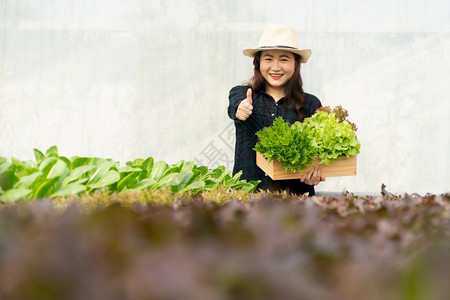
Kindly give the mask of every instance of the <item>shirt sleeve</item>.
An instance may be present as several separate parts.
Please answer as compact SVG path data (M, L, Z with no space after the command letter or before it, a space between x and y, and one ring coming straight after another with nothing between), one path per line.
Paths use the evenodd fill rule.
M307 101L309 101L309 109L306 117L309 117L313 115L318 108L322 107L321 101L315 96L310 94L306 94L307 96Z
M235 86L230 90L229 95L229 99L228 114L231 119L236 121L240 121L236 116L237 109L242 100L246 99L246 92L247 88L244 86Z

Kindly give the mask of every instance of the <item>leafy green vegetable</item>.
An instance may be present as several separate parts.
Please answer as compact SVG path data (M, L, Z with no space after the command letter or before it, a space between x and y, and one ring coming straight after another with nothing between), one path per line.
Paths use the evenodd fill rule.
M138 190L147 189L154 190L164 188L174 193L185 192L199 193L221 187L252 192L255 190L259 181L248 182L240 179L240 173L234 176L222 166L215 169L209 169L203 166L197 166L191 161L183 161L170 165L163 161L154 161L152 157L145 159L139 158L128 162L123 166L113 160L96 157L81 157L75 156L69 159L59 155L56 146L52 146L44 153L34 148L35 161L22 161L14 158L10 161L0 156L0 203L13 202L23 199L28 200L34 198L56 197L60 196L64 197L85 192L107 191L112 193L127 190Z
M359 152L360 144L356 137L354 127L345 119L346 115L346 111L339 107L332 112L318 111L308 119L307 117L303 123L298 122L294 127L302 127L307 136L311 138L313 147L316 149L316 155L320 158L321 163L328 164L335 161L340 158L344 158L357 155Z
M261 153L270 160L276 160L281 162L283 167L287 170L293 171L302 170L311 162L315 155L314 154L315 149L312 147L311 140L301 127L295 130L280 117L279 117L274 120L273 126L265 128L257 133L260 142L254 148L256 151Z
M320 160L320 163L329 164L340 158L344 158L357 155L359 153L360 143L355 136L356 126L347 120L348 112L340 106L332 110L328 107L320 108L315 114L301 122L296 122L290 125L280 117L276 118L272 126L263 129L257 133L259 142L253 149L260 153L267 159L280 161L284 169L295 172L304 170L317 156Z

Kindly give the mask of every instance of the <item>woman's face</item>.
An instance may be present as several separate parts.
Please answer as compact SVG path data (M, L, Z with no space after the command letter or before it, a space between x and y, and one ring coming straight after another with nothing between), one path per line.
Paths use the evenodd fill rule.
M281 50L269 50L265 51L262 51L260 59L260 71L266 82L266 88L277 89L282 89L286 84L292 77L294 73L295 69L295 58L293 53L287 51Z

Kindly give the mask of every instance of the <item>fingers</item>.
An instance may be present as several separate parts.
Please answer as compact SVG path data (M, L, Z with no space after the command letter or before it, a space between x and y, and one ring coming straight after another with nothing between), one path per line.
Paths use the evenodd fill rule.
M318 166L316 164L310 171L305 174L305 178L304 178L303 182L309 185L316 185L320 182L319 181L317 178L317 170Z
M247 95L246 93L247 98L246 99L249 104L252 105L252 91L250 87L247 91Z
M239 105L236 113L236 117L240 120L244 121L252 114L253 106L247 102L247 99L245 99L241 101L240 105Z
M252 105L248 103L246 99L244 99L240 104L238 108L239 110L239 108L244 111L248 113L252 113L253 107Z
M300 179L303 182L309 185L316 185L320 183L321 181L325 181L326 179L325 177L321 175L321 169L320 165L316 165L308 171L304 173Z
M236 116L239 120L245 121L252 113L253 108L252 103L252 90L249 88L247 91L246 98L243 100L242 100L237 109Z

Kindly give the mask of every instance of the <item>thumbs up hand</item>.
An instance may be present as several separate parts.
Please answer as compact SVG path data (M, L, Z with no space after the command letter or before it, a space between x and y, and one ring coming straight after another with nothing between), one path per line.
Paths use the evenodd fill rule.
M252 114L253 107L252 104L252 91L250 87L247 91L246 97L247 98L242 100L237 109L236 116L239 120L244 121Z

